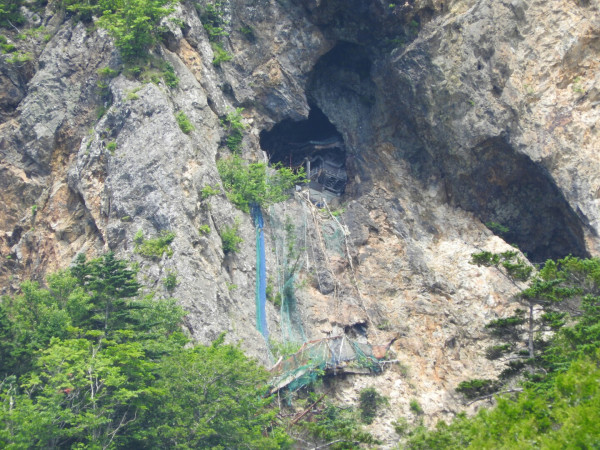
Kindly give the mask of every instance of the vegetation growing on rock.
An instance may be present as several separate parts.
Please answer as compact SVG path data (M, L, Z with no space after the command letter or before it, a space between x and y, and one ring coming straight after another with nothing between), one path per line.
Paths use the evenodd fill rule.
M247 163L237 154L217 161L217 167L229 200L242 211L249 212L250 205L255 204L263 208L287 199L289 190L299 183L304 183L304 172L301 168L297 173L290 169L279 165L271 169L264 163Z
M438 448L510 448L517 442L525 448L591 448L600 441L600 433L597 424L600 419L600 368L600 259L583 259L569 257L556 261L548 261L519 296L536 311L526 319L523 311L510 317L497 319L489 323L488 327L496 337L509 343L494 347L494 352L511 355L508 365L499 380L472 380L461 383L456 389L470 399L488 398L500 389L504 389L496 407L482 410L471 419L461 414L449 425L441 421L431 432L422 426L410 431L405 444L407 448L423 449ZM505 384L506 379L521 375L521 388ZM495 259L493 255L485 260Z

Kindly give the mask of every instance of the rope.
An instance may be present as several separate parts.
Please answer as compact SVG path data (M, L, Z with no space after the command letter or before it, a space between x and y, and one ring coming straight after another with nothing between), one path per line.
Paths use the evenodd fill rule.
M328 212L331 217L339 227L344 237L344 241L347 257L351 270L350 270L352 277L353 284L355 288L363 310L365 314L371 323L371 324L375 324L369 313L365 305L363 297L358 284L358 280L356 276L356 272L353 264L347 236L350 234L346 226L343 226L339 221L332 213L327 203L326 199L323 199L324 205ZM373 327L373 330L376 337L378 337L379 333L376 327Z

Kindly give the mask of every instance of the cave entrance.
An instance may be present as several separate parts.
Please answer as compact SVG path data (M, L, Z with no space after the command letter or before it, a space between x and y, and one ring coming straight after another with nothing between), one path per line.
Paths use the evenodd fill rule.
M310 189L322 193L338 196L344 193L348 178L346 170L346 150L342 136L321 110L314 105L310 105L310 111L307 119L297 122L287 119L277 124L269 131L261 131L260 136L260 144L262 149L267 152L270 163L275 164L279 163L287 167L297 169L301 167L305 169Z

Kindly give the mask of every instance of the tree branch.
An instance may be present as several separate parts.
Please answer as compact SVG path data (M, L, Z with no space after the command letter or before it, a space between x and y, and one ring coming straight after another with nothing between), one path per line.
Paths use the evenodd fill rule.
M505 390L507 391L498 392L479 397L473 400L466 404L468 406L476 402L487 399L491 398L496 395L500 395L510 393L518 392L522 392L524 390L521 388L514 388L516 389Z

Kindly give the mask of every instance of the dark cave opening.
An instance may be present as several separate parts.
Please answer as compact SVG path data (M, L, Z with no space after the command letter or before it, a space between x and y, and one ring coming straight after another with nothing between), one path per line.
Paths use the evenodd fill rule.
M346 150L342 136L321 110L316 105L311 105L308 119L297 122L287 119L277 124L269 131L263 130L260 134L260 144L262 149L267 152L271 164L279 164L296 169L301 167L305 169L310 188L322 192L326 191L338 195L343 194L347 181L346 164Z
M548 173L540 166L524 155L517 153L507 142L500 138L492 138L481 143L470 152L471 161L455 161L448 164L445 168L451 202L474 213L492 229L494 224L498 224L508 229L498 234L508 243L513 244L526 253L531 262L541 263L549 259L556 259L571 255L581 257L589 257L585 244L582 221L573 210Z

